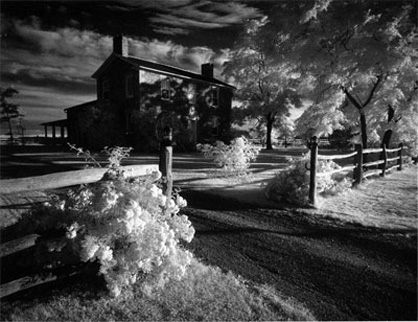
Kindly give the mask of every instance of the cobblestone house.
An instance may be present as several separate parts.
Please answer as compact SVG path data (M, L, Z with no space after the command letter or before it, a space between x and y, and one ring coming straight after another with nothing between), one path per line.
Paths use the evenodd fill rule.
M231 117L231 105L234 87L218 80L213 77L213 64L202 64L200 74L173 67L139 59L128 55L128 41L122 35L113 38L113 52L92 76L96 79L97 89L97 100L71 107L66 109L69 142L81 147L100 151L105 146L131 146L137 151L156 151L158 147L158 138L162 128L168 125L173 128L173 136L176 150L192 151L196 144L230 139Z

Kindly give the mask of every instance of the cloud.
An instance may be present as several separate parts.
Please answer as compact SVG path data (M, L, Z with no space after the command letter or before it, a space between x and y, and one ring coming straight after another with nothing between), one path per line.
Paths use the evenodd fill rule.
M117 2L127 5L131 7L152 8L152 9L171 8L179 7L187 5L193 2L193 0L157 0L159 1L153 0L117 0Z
M151 41L144 41L129 39L130 55L143 59L188 70L193 72L200 73L201 71L201 65L208 62L214 63L215 67L215 76L220 78L223 64L228 58L229 49L228 51L227 49L216 52L210 48L202 46L189 47L177 44L171 41L161 41L155 39Z
M159 33L175 35L176 34L189 34L194 28L203 29L211 29L224 28L233 25L240 24L249 19L259 17L262 15L259 10L246 4L237 2L227 2L205 1L194 3L185 0L183 5L181 1L174 1L171 6L163 6L161 2L146 2L145 6L152 7L155 9L160 9L162 12L150 17L155 32Z
M109 49L110 43L99 34L89 31L81 31L77 29L68 27L54 30L42 30L40 23L37 18L32 18L32 22L28 24L20 20L14 21L14 29L17 36L21 37L24 42L31 45L35 50L44 54L52 54L69 58L74 57L81 57L89 59L102 56L100 53L104 50Z
M90 31L83 31L73 28L61 28L54 30L43 30L40 23L37 19L33 19L29 24L17 19L4 33L8 35L2 43L2 81L30 84L34 86L47 84L57 89L61 88L71 90L71 84L74 91L79 87L86 86L91 89L93 82L91 76L109 54L111 50L112 42L110 38Z

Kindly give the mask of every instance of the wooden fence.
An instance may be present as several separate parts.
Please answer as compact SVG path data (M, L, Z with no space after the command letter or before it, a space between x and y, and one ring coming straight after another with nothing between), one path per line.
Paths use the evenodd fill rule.
M363 149L361 144L356 145L354 152L341 155L322 155L318 154L318 141L317 137L312 137L310 145L310 179L309 200L312 206L316 206L316 196L317 178L321 176L330 175L337 173L343 173L353 170L353 186L359 185L366 178L375 175L385 176L386 173L396 168L400 171L402 168L402 154L403 146L401 142L398 148L392 149L388 149L384 146L380 148ZM318 160L337 160L348 159L353 158L352 164L343 166L340 168L327 172L317 173L317 168ZM368 162L364 162L366 155L376 154L379 153L379 157L378 160ZM390 155L396 153L396 156Z
M0 289L0 298L1 298L32 287L54 281L84 272L91 267L91 264L81 263L79 259L67 254L60 252L51 252L50 249L56 247L61 244L65 243L65 236L41 236L37 234L32 234L1 244L0 247L0 258L3 265L8 265L13 272L16 264L16 258L42 256L42 260L46 261L42 263L43 267L52 266L51 262L57 262L57 256L61 264L57 267L36 272L32 270L30 274L5 283L1 282ZM106 169L90 169L58 173L41 176L26 178L7 180L2 180L0 190L0 194L10 194L19 193L25 191L42 190L65 187L82 184L95 182L101 179ZM147 176L153 171L160 170L163 176L167 178L164 182L164 193L171 198L172 176L172 151L171 142L166 142L161 144L159 165L154 164L142 165L134 165L122 167L127 177L136 177ZM26 258L23 262L28 262Z

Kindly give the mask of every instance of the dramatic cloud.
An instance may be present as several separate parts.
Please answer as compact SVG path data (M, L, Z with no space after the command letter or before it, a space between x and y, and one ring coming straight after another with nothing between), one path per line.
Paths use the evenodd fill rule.
M207 47L188 47L177 44L170 41L164 42L157 40L153 40L148 42L142 41L130 40L129 42L131 55L140 58L154 61L159 63L181 68L198 73L200 73L201 66L203 63L212 62L215 64L215 72L218 77L220 77L222 66L227 58L228 50L222 50L219 52L215 52L211 49Z
M157 0L159 1L153 0L118 0L117 2L133 7L152 8L173 8L187 5L193 2L193 0Z
M257 9L238 2L224 2L204 1L184 6L179 4L166 8L163 6L158 7L164 12L149 18L153 25L154 31L166 34L189 34L194 28L207 29L225 28L229 26L243 23L245 20L253 18L260 17L261 13Z

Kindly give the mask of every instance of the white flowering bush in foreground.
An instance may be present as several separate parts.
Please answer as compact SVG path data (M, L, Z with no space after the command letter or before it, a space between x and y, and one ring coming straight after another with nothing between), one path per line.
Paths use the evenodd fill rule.
M249 140L242 136L232 140L230 145L228 145L221 141L216 141L213 145L207 144L198 144L196 149L203 154L205 158L211 158L217 166L221 168L222 173L226 176L244 176L248 174L248 170L250 163L256 159L259 153L260 148L253 145Z
M67 237L76 247L82 261L97 261L100 265L100 273L104 276L108 288L113 296L119 296L122 292L129 291L134 284L138 282L145 284L162 287L169 278L180 279L183 275L192 258L192 254L181 248L181 241L190 242L194 235L195 231L187 217L179 213L180 209L188 204L179 194L168 200L155 182L161 177L160 173L154 173L145 180L127 180L122 172L118 170L119 160L112 160L109 169L102 180L89 186L83 186L76 190L70 190L65 197L52 199L48 206L56 212L68 215L75 220L67 229Z
M277 174L265 187L265 194L268 199L300 205L307 205L309 202L309 192L310 174L306 167L310 162L309 153L300 159L291 159L287 168ZM333 170L342 168L338 164L330 160L319 160L317 164L317 193L323 196L327 196L334 195L348 191L352 185L352 180L350 175L342 173L329 174L319 175Z

